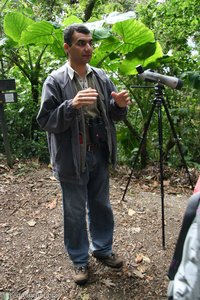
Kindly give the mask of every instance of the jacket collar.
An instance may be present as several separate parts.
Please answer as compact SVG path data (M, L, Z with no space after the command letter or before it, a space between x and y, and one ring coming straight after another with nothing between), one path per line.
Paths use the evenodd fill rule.
M67 67L67 71L69 76L72 81L76 72L75 71L69 64L69 62L66 63ZM93 71L92 70L92 69L90 65L88 64L86 65L87 71L86 76Z

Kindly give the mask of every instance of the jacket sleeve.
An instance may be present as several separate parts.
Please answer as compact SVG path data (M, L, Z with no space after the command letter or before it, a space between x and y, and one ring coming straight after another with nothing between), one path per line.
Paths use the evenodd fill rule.
M123 108L118 107L111 95L112 91L117 92L117 90L113 82L108 79L109 83L109 87L110 101L110 116L113 121L121 121L125 119L127 115L128 109L127 107Z
M118 107L115 102L114 99L111 99L110 106L111 104L111 109L110 114L113 121L120 121L125 120L127 115L128 109L127 107L123 108Z
M48 132L57 133L61 133L67 130L73 123L78 112L78 110L72 107L72 99L63 99L63 94L61 89L59 85L52 76L48 76L43 85L42 94L42 99L40 108L36 119L38 123L42 129Z

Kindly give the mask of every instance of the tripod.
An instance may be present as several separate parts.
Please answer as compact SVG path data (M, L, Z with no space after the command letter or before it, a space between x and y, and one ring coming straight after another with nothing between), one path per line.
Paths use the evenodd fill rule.
M163 147L162 124L162 105L163 105L170 125L173 135L174 138L177 144L179 152L181 156L183 164L185 168L189 178L190 184L193 189L193 184L191 179L187 165L185 161L184 157L179 140L177 135L167 106L164 99L163 93L164 85L157 83L154 88L155 90L155 98L152 106L150 112L147 122L146 126L145 126L142 138L140 143L139 148L134 161L132 165L132 169L129 177L127 183L122 199L122 201L124 200L126 193L132 177L134 170L144 142L146 138L148 129L150 125L151 119L155 108L158 108L158 130L159 152L159 156L160 178L160 184L161 202L162 224L162 245L164 249L165 247L165 227L164 204L164 196L163 173Z

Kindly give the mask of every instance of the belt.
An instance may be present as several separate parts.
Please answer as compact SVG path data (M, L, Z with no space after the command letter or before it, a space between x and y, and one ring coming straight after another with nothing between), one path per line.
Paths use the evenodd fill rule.
M98 148L102 148L107 146L107 143L100 143L96 144L87 144L86 149L88 152L91 152L97 149Z
M97 144L89 144L86 146L86 150L89 152L91 152L95 150L96 147L97 149Z

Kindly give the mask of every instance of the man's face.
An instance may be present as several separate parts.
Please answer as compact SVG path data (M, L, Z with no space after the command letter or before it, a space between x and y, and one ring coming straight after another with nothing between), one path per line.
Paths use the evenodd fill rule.
M68 53L68 56L71 63L77 64L85 64L89 62L92 56L93 47L92 46L92 36L89 34L85 34L74 31L72 38L72 44L70 47L69 45L65 43L64 46L66 53Z

